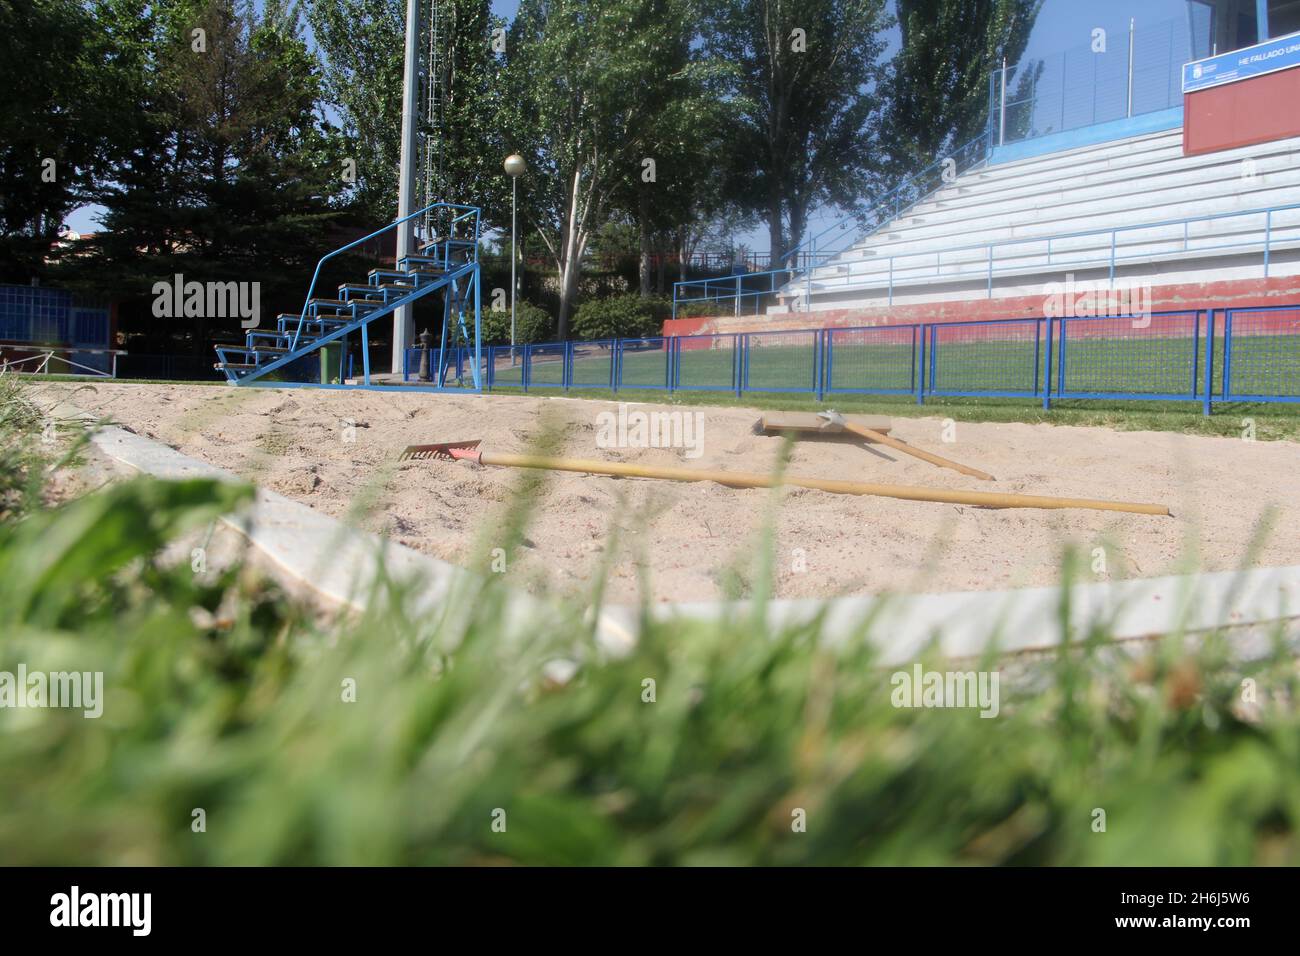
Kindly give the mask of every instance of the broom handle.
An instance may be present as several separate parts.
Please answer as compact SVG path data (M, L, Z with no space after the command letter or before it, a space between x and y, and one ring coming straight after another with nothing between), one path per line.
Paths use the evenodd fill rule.
M735 488L769 488L778 485L802 487L841 494L882 496L910 500L938 502L997 508L1029 508L1054 509L1075 508L1168 516L1168 508L1162 505L1124 502L940 489L915 486L880 484L786 476L779 480L765 474L670 467L652 467L600 461L490 452L483 452L478 458L482 463L499 466L685 481L709 481Z
M952 461L914 447L902 441L859 424L846 420L843 428L874 443L881 444L938 466L951 469L982 480L993 480L993 476L977 469Z

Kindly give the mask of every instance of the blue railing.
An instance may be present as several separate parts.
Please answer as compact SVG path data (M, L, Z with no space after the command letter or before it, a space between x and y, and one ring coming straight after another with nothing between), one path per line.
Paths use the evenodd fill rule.
M883 289L888 301L892 305L895 291L902 284L942 280L983 279L989 299L993 297L994 279L999 275L1057 271L1066 268L1106 268L1110 281L1116 280L1118 267L1125 262L1159 256L1255 251L1262 254L1263 277L1269 278L1276 249L1300 245L1300 204L1282 205L1091 230L946 247L932 251L873 257L862 269L846 262L835 276L810 278L817 291ZM1195 224L1252 219L1258 220L1242 227L1196 234ZM716 290L707 298L681 300L681 304L703 301L721 302L742 294L726 295ZM1060 246L1072 243L1081 254L1072 256ZM1236 234L1247 238L1222 241ZM717 283L733 280L700 280Z
M473 256L470 261L477 262L481 219L479 207L439 202L429 205L405 217L399 219L361 238L347 244L323 256L316 266L290 347L291 352L297 349L303 325L307 322L309 308L322 268L326 262L344 253L375 239L393 229L440 209L460 210L462 214L452 216L448 225L448 234L442 243L442 250L446 262L442 263L444 268L450 267L451 250L453 246L468 248ZM472 238L455 239L455 224L472 217L474 222ZM429 238L426 243L435 241Z
M1263 254L1263 277L1269 277L1273 253L1279 245L1300 243L1300 203L1098 229L947 247L938 250L872 258L871 264L880 268L854 270L852 262L844 265L845 272L830 279L816 279L818 291L833 290L836 286L885 289L891 305L895 288L899 283L978 278L985 280L987 295L992 298L994 277L1012 272L1029 273L1072 267L1105 267L1112 282L1117 276L1117 267L1124 262L1156 256L1254 250ZM1192 229L1195 224L1254 218L1259 222L1220 234L1208 230L1197 236ZM1076 242L1084 254L1073 256L1061 244L1098 238L1104 240L1096 243ZM1263 237L1229 241L1215 241L1236 234L1256 235L1262 232ZM1000 257L1011 262L999 266L999 250L1011 252ZM875 277L875 284L863 286L862 278ZM1163 229L1167 235L1151 235Z
M810 394L820 401L835 395L895 395L924 403L927 397L1016 398L1038 401L1047 409L1057 400L1183 401L1200 403L1207 416L1215 402L1300 402L1300 305L1219 310L1193 309L1139 315L1037 318L718 334L490 347L484 353L482 373L487 388L638 390L745 393L782 392ZM445 365L460 379L473 364L473 350L463 347L444 355ZM410 350L408 369L419 368L419 350Z

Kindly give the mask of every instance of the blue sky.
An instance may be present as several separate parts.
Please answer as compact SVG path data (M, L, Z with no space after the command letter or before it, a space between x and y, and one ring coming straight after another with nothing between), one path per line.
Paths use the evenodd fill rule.
M1186 0L1072 0L1047 0L1030 43L1029 55L1040 55L1088 42L1092 28L1100 26L1110 30L1126 28L1129 17L1135 17L1139 26L1185 16ZM519 0L493 0L492 9L497 15L512 19L518 9Z
M1067 49L1088 44L1093 28L1103 27L1113 34L1127 30L1129 17L1136 18L1137 29L1173 19L1186 17L1187 0L1070 0L1047 0L1030 40L1026 55L1031 58L1052 56ZM70 227L79 231L92 231L97 227L94 221L95 209L91 207L74 212L69 218ZM493 0L492 9L497 15L512 19L518 9L520 0ZM765 231L760 230L745 239L752 247L766 251ZM829 224L833 217L818 216L812 225Z

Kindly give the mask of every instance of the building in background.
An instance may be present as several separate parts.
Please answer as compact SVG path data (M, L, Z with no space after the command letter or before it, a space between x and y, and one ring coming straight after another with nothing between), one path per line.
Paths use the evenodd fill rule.
M1211 50L1207 53L1225 53L1251 46L1261 41L1300 32L1300 0L1189 0L1189 8L1194 21L1203 13L1210 26Z
M66 290L30 285L0 285L0 364L25 372L45 371L52 374L113 374L116 356L115 340L116 325L112 308L101 303L84 302Z

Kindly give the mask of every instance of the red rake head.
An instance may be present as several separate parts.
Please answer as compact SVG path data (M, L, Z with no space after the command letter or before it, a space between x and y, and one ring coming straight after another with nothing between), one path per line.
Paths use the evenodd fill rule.
M481 454L477 449L482 440L473 440L469 441L451 442L435 444L407 446L399 456L399 460L426 460L430 459L445 460L465 460L478 461Z

